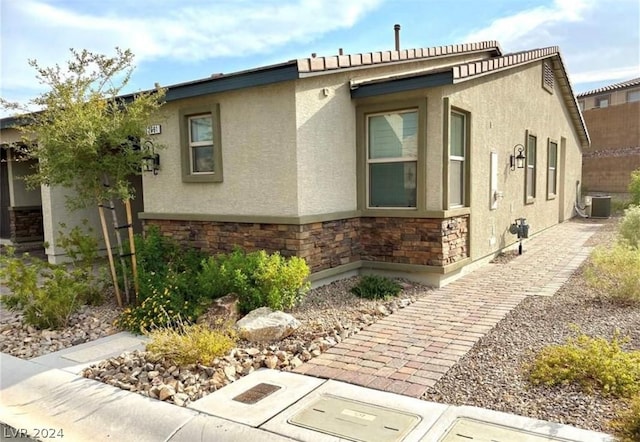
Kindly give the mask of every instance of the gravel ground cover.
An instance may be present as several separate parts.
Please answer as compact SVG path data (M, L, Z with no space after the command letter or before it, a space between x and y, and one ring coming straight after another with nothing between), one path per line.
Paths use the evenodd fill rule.
M439 402L479 406L600 431L608 431L608 422L623 404L620 400L596 394L586 394L575 388L534 386L526 381L526 368L537 351L547 345L564 343L567 338L573 335L572 324L577 325L584 334L610 338L616 328L630 338L629 348L640 348L640 309L620 306L606 301L586 285L583 265L554 297L528 297L465 355L422 399ZM349 278L311 291L302 305L290 312L303 324L294 335L276 344L259 345L241 341L231 353L207 366L199 365L176 367L169 361L158 359L145 352L133 352L105 361L84 371L84 375L138 393L181 405L185 405L261 367L291 370L382 317L408 305L431 291L429 287L403 282L404 291L393 301L379 302L360 299L349 292L358 278ZM101 337L119 331L111 325L120 311L112 302L99 307L85 307L71 318L71 326L59 331L39 330L23 325L19 314L0 311L0 351L27 359ZM615 235L615 220L611 220L589 241L588 246L612 244ZM508 253L497 258L492 265L506 264L518 255Z
M604 396L598 393L588 394L573 386L550 387L533 385L528 382L526 368L539 350L548 345L565 343L566 339L575 335L571 325L577 325L581 332L594 337L611 338L616 329L630 338L629 349L640 349L640 308L613 304L596 293L586 284L583 265L563 286L554 297L530 297L526 299L484 337L433 387L424 395L422 399L459 405L472 405L567 424L598 431L610 431L608 423L625 404L622 400ZM611 220L587 242L591 246L607 246L613 242L614 236L615 220Z
M159 358L148 352L132 352L107 360L84 370L83 375L143 395L184 406L262 367L287 371L292 370L379 319L409 305L419 297L429 292L430 288L406 282L402 283L403 291L397 298L385 302L360 299L349 291L357 282L359 278L348 278L310 291L302 304L289 312L302 324L292 335L277 343L260 344L242 341L226 356L214 359L210 365L194 364L178 367L169 360ZM215 321L215 315L210 320Z

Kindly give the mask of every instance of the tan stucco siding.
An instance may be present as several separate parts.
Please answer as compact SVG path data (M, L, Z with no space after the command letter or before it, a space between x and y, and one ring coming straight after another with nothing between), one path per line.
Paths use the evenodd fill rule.
M35 164L33 160L25 161L17 161L14 153L10 150L8 153L8 176L9 184L10 206L15 207L37 206L41 204L40 193L40 189L30 189L26 184L24 177L33 173L33 165ZM20 142L22 138L21 133L14 129L3 129L0 138L2 144L11 144Z
M258 87L168 103L162 109L163 117L157 119L162 126L162 134L154 137L157 142L167 147L159 151L161 158L161 168L157 176L144 174L145 212L160 213L256 215L267 216L294 216L298 214L294 83L287 82L263 87ZM182 181L180 145L179 112L184 109L210 105L219 103L224 181L219 183L186 183Z
M357 209L356 132L356 100L351 99L349 83L353 81L421 71L439 66L446 66L488 58L486 53L475 53L440 59L367 68L308 77L296 81L296 116L298 164L298 207L300 216L348 211ZM427 120L429 142L441 146L441 127L437 126L441 109L440 90L428 89L418 93L396 94L393 100L419 96L429 98ZM441 149L428 149L427 157L428 179L440 183L442 178ZM428 210L439 210L443 207L439 186L428 186L426 194ZM387 96L366 100L370 103L390 101Z
M11 200L11 206L16 207L37 206L41 205L40 188L29 188L24 178L34 172L33 168L36 163L34 160L22 161L16 161L12 155L8 168L9 174L9 184Z
M300 216L355 210L357 205L355 107L351 99L349 86L344 78L333 78L329 84L323 76L296 81L296 115L298 162L298 206Z
M74 195L74 191L70 188L41 186L43 219L44 239L48 247L45 249L50 262L55 263L63 262L68 259L64 254L64 250L57 245L60 238L59 232L62 230L67 233L76 226L80 226L81 230L85 233L88 226L93 231L93 235L98 239L98 248L103 249L104 245L98 209L96 205L90 205L85 209L69 210L66 205L67 197ZM106 209L107 222L109 226L113 225L110 212ZM87 227L83 226L86 219ZM61 225L65 226L64 230ZM111 239L113 241L115 237Z
M557 85L552 95L541 87L542 64L536 63L530 65L455 85L445 88L444 94L449 96L451 105L469 112L472 120L470 145L471 169L471 251L473 259L478 259L516 241L516 237L508 232L509 225L517 218L525 217L531 227L531 234L540 231L572 216L576 190L575 182L581 178L581 154L578 138ZM536 179L536 198L532 204L525 204L525 169L510 170L509 159L515 144L526 144L526 130L537 136ZM558 192L554 199L547 199L547 143L550 138L558 143ZM491 211L490 178L490 152L497 152L498 176L498 190L502 192L503 198L499 200L497 209ZM561 174L563 143L566 147L565 173ZM561 195L564 191L564 203Z

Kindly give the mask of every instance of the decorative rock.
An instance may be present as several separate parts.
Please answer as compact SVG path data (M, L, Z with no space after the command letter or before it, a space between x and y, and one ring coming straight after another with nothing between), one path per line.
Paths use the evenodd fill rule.
M166 385L165 385L160 388L158 395L158 399L162 401L164 401L174 396L175 392L174 388L170 386Z
M176 393L173 398L175 404L179 406L184 406L188 404L189 400L189 395L185 393Z
M225 376L228 380L232 382L236 380L236 368L232 365L223 368L223 372Z
M265 358L264 363L265 366L270 369L274 369L277 366L278 362L278 357L274 355L270 355Z
M251 312L236 323L236 328L238 329L240 338L245 339L251 342L267 342L278 341L290 335L301 325L299 321L292 316L286 313L278 311L274 311L267 307L262 307Z

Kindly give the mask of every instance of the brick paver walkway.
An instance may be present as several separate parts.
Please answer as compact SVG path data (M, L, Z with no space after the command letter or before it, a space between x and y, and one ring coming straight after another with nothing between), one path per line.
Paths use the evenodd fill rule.
M461 278L421 298L411 305L384 318L294 370L299 373L337 380L420 398L428 387L433 385L483 336L528 295L553 295L588 256L590 249L583 244L602 225L575 221L570 221L553 227L524 242L524 254L505 264L488 264Z

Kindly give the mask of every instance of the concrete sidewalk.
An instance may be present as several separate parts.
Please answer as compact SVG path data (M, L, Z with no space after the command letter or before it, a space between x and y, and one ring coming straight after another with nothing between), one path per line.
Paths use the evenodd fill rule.
M191 404L186 408L155 400L61 370L0 353L2 372L0 380L0 422L4 422L2 440L26 440L27 435L39 440L140 442L246 441L253 440L262 442L359 440L368 442L401 441L429 441L466 442L470 440L510 442L613 442L612 438L604 434L567 426L479 408L450 406L331 380L324 380L308 376L271 370L259 370ZM263 389L271 386L276 392L256 399L256 389ZM243 395L252 396L253 400L240 400Z
M316 441L360 440L367 441L460 441L602 442L614 440L608 435L567 426L479 408L450 406L417 399L507 313L528 295L552 295L589 254L584 242L601 226L590 223L570 222L548 229L525 243L526 253L504 265L487 265L383 319L300 367L295 373L259 370L191 404L186 408L155 400L79 376L80 370L93 362L142 346L141 338L122 333L31 360L24 360L0 353L0 422L4 423L2 439L11 440L12 428L21 436L25 432L37 439L49 440L44 431L64 434L64 441L183 441L204 440L227 441L288 441L293 440Z

